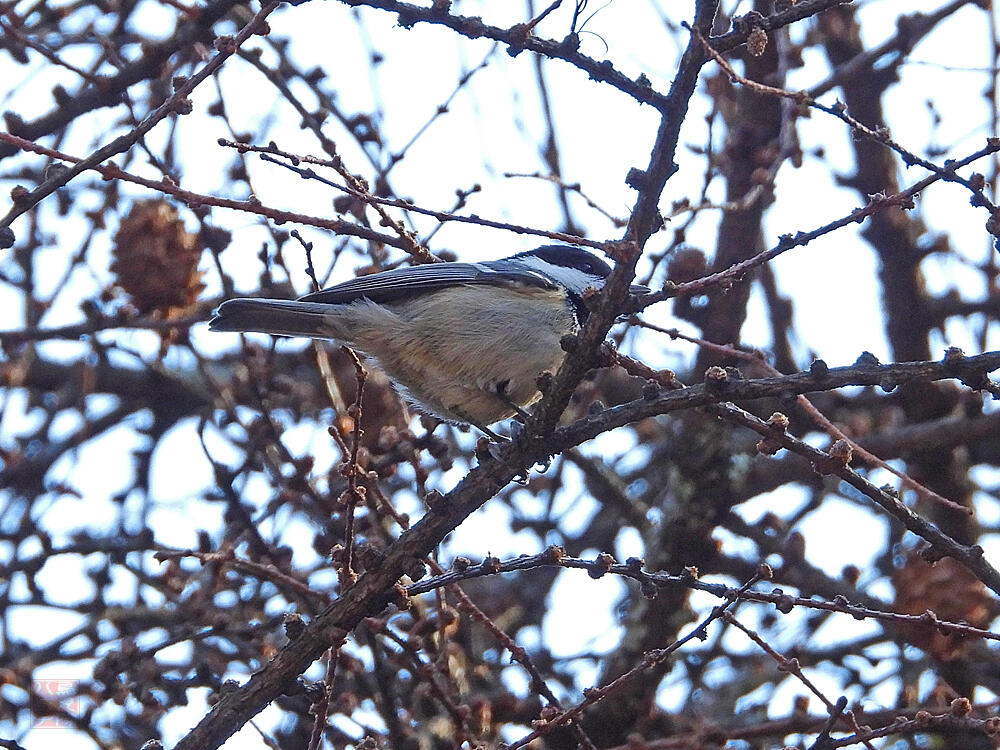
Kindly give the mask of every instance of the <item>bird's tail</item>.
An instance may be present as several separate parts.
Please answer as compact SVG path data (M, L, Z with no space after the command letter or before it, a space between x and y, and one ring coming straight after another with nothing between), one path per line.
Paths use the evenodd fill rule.
M331 308L330 304L303 302L292 300L237 298L224 302L216 311L210 323L210 330L230 332L259 332L277 335L319 338L336 338L336 332L329 315Z

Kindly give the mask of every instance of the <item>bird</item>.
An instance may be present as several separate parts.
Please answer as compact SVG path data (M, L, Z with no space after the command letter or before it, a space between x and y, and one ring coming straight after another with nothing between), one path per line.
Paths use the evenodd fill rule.
M588 314L584 292L602 289L612 269L606 262L586 250L571 245L546 245L502 259L483 262L446 262L398 268L367 275L294 299L235 298L221 303L210 323L210 331L251 332L334 340L358 350L380 366L408 402L424 412L447 422L472 425L494 440L502 440L488 426L511 417L527 418L524 410L541 397L537 381L542 372L556 372L565 355L560 340L580 330ZM631 285L630 294L641 295L651 291L642 285Z

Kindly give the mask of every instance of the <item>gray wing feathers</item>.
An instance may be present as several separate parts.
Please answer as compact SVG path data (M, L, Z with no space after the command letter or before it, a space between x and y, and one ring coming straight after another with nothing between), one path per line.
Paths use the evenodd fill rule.
M223 303L210 323L210 329L216 331L259 332L277 335L323 338L341 338L345 332L338 325L337 306L366 301L379 305L416 297L426 292L465 285L523 285L548 289L553 288L553 282L534 270L506 260L478 263L442 263L395 269L357 278L294 300L238 298Z
M330 325L324 320L330 308L324 304L288 300L237 298L225 302L219 307L210 323L210 329L214 331L257 332L279 335L327 338L331 335Z
M304 302L317 302L331 304L344 304L364 298L379 304L388 303L437 289L467 284L478 285L502 285L514 283L549 288L553 284L540 274L505 261L492 261L478 264L455 262L432 264L395 269L353 279L343 283L299 298Z

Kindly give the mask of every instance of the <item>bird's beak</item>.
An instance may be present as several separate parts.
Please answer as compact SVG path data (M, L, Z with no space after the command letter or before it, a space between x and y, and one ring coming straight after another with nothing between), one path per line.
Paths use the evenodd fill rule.
M634 284L629 287L629 293L634 296L639 296L651 293L651 289L643 285Z

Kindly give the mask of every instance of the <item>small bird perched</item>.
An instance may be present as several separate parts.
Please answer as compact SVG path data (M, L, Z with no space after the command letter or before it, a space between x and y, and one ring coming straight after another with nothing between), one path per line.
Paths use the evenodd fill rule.
M467 423L496 438L486 426L518 414L541 397L536 383L540 373L557 370L565 355L560 343L562 337L579 331L587 315L584 291L602 288L612 269L602 260L581 248L551 244L504 259L479 263L449 262L394 269L362 277L292 300L241 298L224 301L209 324L213 331L254 332L337 340L375 359L406 397L420 409L449 422ZM632 285L631 294L649 293L647 287Z

